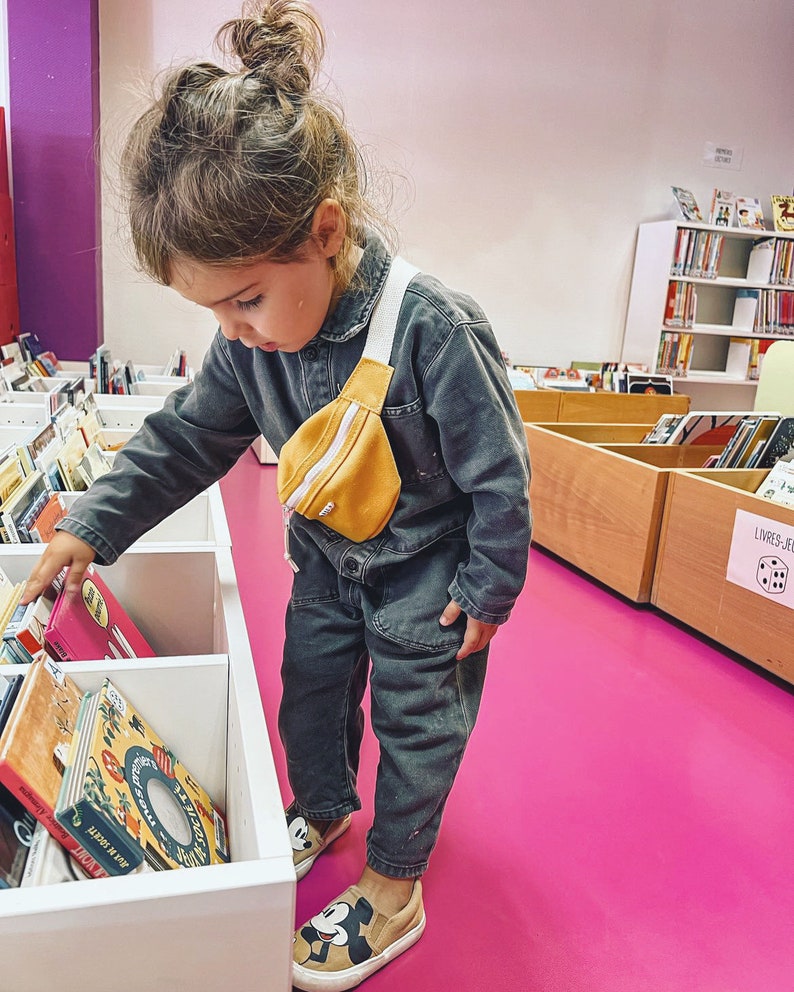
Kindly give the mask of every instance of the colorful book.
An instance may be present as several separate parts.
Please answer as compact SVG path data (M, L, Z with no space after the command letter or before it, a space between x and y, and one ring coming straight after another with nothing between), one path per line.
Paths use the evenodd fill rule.
M82 696L76 684L52 661L42 656L30 666L8 720L0 736L0 781L59 841L92 877L105 877L107 873L95 858L64 829L54 816L55 806L61 788L63 772Z
M48 652L55 660L68 661L105 660L155 657L155 652L104 581L95 565L89 565L84 575L79 593L67 592L64 584L54 604L45 632L45 644Z
M54 534L56 526L67 514L67 509L63 496L59 493L52 493L38 514L30 522L26 528L33 543L48 543Z
M713 191L709 216L709 223L719 226L729 227L733 225L735 219L736 197L734 193L715 188Z
M737 227L744 228L764 230L765 228L763 212L759 199L755 198L736 196L736 209Z
M99 692L86 694L81 705L79 728L56 810L57 820L99 860L108 863L112 874L126 874L144 861L155 870L202 866L226 862L230 859L224 813L129 701L106 678Z
M773 430L766 444L756 462L757 468L771 468L779 459L790 460L794 459L794 417L784 417L778 423Z
M779 232L794 232L794 196L778 195L771 195L771 201L774 229Z
M790 507L794 507L794 462L779 460L772 467L766 477L757 490L757 494L773 502Z
M684 416L667 440L667 443L707 445L726 445L735 432L738 425L745 417L749 416L750 412L705 412L693 411Z
M696 222L703 222L703 218L694 195L688 190L673 185L671 188L681 213L685 220Z

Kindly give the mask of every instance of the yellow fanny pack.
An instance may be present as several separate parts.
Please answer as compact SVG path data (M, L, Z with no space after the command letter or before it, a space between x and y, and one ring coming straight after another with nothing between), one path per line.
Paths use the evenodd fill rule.
M373 311L363 354L339 396L306 420L279 452L277 479L278 497L284 509L285 537L285 559L298 571L288 550L289 518L293 510L308 518L322 521L325 525L355 542L368 540L380 532L391 517L400 493L400 480L392 451L380 416L394 369L388 364L401 303L408 284L419 270L398 257L393 260L382 291Z

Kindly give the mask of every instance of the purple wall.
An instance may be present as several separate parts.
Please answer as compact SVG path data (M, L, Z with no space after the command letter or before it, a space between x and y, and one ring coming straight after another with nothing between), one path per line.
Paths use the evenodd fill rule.
M42 342L64 360L85 360L101 340L101 248L99 169L94 148L99 118L99 73L98 0L7 0L8 14L11 143L13 166L15 225L21 330L37 333Z

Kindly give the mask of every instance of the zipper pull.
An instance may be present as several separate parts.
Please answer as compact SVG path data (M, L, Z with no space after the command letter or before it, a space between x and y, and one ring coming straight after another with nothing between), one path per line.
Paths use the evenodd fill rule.
M290 524L290 519L292 511L288 506L282 506L282 514L284 538L284 551L283 558L290 566L295 573L301 570L291 555L289 546Z

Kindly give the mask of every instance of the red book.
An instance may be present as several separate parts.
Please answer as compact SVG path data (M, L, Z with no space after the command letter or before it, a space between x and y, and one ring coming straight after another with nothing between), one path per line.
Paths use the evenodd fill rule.
M91 877L107 877L107 872L58 822L54 814L79 707L83 694L73 681L49 659L42 656L30 666L0 739L0 781L47 829Z
M106 660L155 657L154 651L101 577L97 568L90 564L85 572L79 593L67 593L64 583L52 610L45 633L45 645L48 652L55 660L69 661Z

